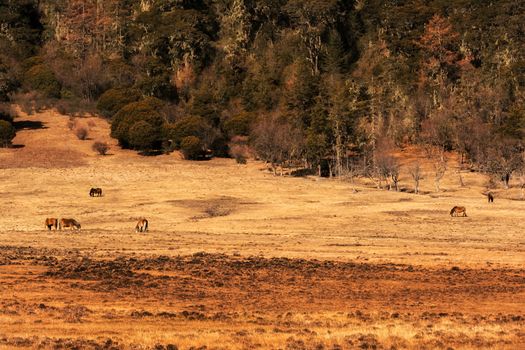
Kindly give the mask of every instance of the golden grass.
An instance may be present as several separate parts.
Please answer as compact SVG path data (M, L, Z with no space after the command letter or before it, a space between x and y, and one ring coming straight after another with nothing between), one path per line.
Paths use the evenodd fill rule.
M92 141L79 141L67 126L68 118L49 112L23 118L44 122L46 129L20 131L14 142L24 148L0 150L1 171L0 284L0 349L25 348L151 348L173 344L180 349L311 349L435 349L517 349L525 347L524 282L525 243L523 239L524 205L517 189L497 190L495 203L489 205L483 195L486 178L474 173L462 174L467 187L460 187L453 160L442 184L443 192L434 193L429 164L424 163L423 195L375 190L362 180L353 185L343 181L312 178L274 177L257 161L239 167L233 160L217 159L207 162L184 162L176 154L142 158L130 151L119 150L108 135L108 123L97 118L85 119L93 139L111 142L110 156L98 156L91 149ZM81 232L43 230L45 217L74 217L82 223ZM150 233L134 234L135 221L144 215L150 222ZM452 205L466 205L469 218L451 218L448 213ZM416 150L399 154L405 166L412 163ZM105 196L98 198L88 197L90 187L102 187ZM411 189L410 177L403 171L400 185Z

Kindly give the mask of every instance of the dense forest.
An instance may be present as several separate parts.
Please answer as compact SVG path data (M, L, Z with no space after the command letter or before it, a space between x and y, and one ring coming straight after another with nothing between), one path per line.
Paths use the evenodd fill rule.
M0 5L0 100L21 103L28 100L63 109L64 114L82 110L99 113L111 121L112 136L118 139L121 146L147 152L181 149L187 159L201 158L209 151L218 156L231 156L242 162L251 155L268 162L275 168L299 166L313 173L334 176L366 176L396 186L399 167L390 150L407 145L420 145L435 163L436 186L447 167L446 151L457 151L465 167L491 174L507 183L511 174L523 170L525 123L525 2L516 0L97 0L1 0ZM8 113L2 113L0 132L4 140L14 135ZM416 163L410 171L417 183L420 168Z

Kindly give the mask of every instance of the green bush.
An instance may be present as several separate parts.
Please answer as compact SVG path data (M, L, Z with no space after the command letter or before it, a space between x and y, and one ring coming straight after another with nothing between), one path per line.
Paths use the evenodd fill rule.
M129 131L129 143L132 148L140 150L151 150L157 147L159 138L158 130L149 123L143 120L140 120L132 125Z
M15 60L11 58L4 54L0 53L0 101L9 101L9 95L17 90L20 84L20 76L18 67Z
M46 66L41 64L31 67L25 74L23 79L29 88L43 93L46 97L55 98L59 98L61 95L61 86L59 82L56 78L53 72Z
M223 127L226 132L230 137L236 136L245 136L249 135L250 131L251 124L253 120L252 116L248 113L244 112L244 113L239 114L228 119L224 122Z
M119 110L114 116L112 120L111 131L111 136L117 139L122 147L126 148L131 147L139 150L143 149L137 143L133 146L130 140L130 130L137 122L142 121L147 122L153 129L152 135L154 136L154 141L150 143L155 147L159 147L162 141L165 121L161 114L157 111L162 107L163 102L155 98L146 98L146 99L128 104Z
M203 142L198 137L194 136L186 136L181 141L180 148L183 155L185 159L189 160L193 160L198 159L202 155L203 147Z
M15 129L12 124L7 121L3 120L0 120L0 144L2 147L6 147L10 145L12 140L15 136L16 134Z
M202 118L195 116L189 116L183 118L175 123L168 126L167 129L167 137L172 140L173 145L176 149L181 148L182 141L185 137L192 136L199 138L201 140L207 139L207 137L211 132L212 130L208 123Z
M108 117L112 117L116 113L122 108L127 105L131 103L139 101L141 97L140 91L136 89L128 88L113 88L115 89L110 89L103 93L100 97L97 104L97 108L104 116Z
M11 111L9 105L0 103L0 120L3 120L12 123L13 121L13 116Z

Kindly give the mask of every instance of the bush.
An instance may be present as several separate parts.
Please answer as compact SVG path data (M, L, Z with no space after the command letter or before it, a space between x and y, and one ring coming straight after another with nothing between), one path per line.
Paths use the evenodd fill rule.
M162 142L165 121L161 114L158 111L163 107L163 102L155 98L146 98L146 99L128 104L119 110L114 116L112 120L111 131L111 136L117 139L122 147L131 147L130 138L130 128L140 121L145 121L153 128L154 142L153 148L159 147ZM132 148L140 149L135 146Z
M247 163L247 159L249 155L249 147L245 144L233 144L229 146L231 147L229 152L230 156L236 160L237 164L245 164Z
M157 147L159 138L158 131L151 124L144 120L140 120L132 125L129 131L129 143L132 148L139 150L151 150Z
M57 112L63 115L74 116L80 116L93 114L97 113L93 103L87 100L80 99L75 97L69 98L65 98L63 89L61 99L57 101L53 104Z
M0 145L3 147L8 147L11 143L12 139L15 137L16 133L15 129L11 123L7 121L3 120L0 120Z
M41 56L33 56L24 60L21 65L23 70L26 71L37 65L43 65L44 63L44 58Z
M194 136L187 136L182 139L180 147L182 153L185 159L192 160L198 159L202 155L203 147L203 143L198 137Z
M168 126L167 129L167 137L172 140L173 146L178 149L182 147L182 140L189 136L193 136L201 140L206 140L210 138L212 131L212 129L204 119L199 117L194 116L190 116L181 119L175 123Z
M61 86L59 82L56 78L53 72L46 65L40 64L32 67L26 72L24 76L24 80L28 87L34 90L42 92L46 97L55 98L59 98L61 94Z
M0 102L0 120L3 120L12 123L14 118L13 117L13 111L8 104L1 104Z
M97 104L97 108L104 116L108 117L112 117L116 113L122 108L127 105L131 103L139 101L141 97L140 91L135 89L127 88L117 88L113 89L110 89L103 93L100 97Z
M9 95L18 89L20 82L20 74L16 60L0 52L0 101L9 101Z
M245 136L249 135L250 131L251 124L253 120L252 116L248 113L244 112L244 113L239 114L230 118L224 122L223 127L227 134L231 137L238 135Z
M71 117L69 117L67 124L68 129L71 130L75 129L75 128L77 124L77 118Z
M86 140L88 136L88 130L86 127L80 126L75 129L75 134L79 140Z
M101 155L106 155L109 150L109 145L105 142L97 141L93 143L92 148L93 150Z

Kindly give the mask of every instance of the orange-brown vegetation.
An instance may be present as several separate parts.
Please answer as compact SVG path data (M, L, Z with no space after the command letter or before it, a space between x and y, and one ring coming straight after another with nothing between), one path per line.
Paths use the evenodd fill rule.
M0 230L0 349L27 348L54 349L503 349L519 349L525 347L525 252L521 225L525 217L519 189L495 189L496 202L488 204L484 192L487 179L476 173L462 172L463 188L453 160L441 182L441 193L434 192L432 165L413 148L395 154L400 164L399 189L413 189L409 167L420 160L422 177L420 185L422 194L377 190L365 180L357 179L354 184L334 179L275 177L262 164L249 160L247 165L237 165L233 159L216 159L205 162L185 162L176 154L147 157L116 147L105 121L93 118L91 135L112 145L112 155L103 158L93 153L90 144L77 139L67 128L67 117L47 112L19 118L44 124L42 128L19 130L13 143L24 147L0 150L2 169L2 226ZM80 231L49 231L41 224L49 217L74 217L83 224ZM449 209L458 203L468 208L469 217L458 219L449 217ZM134 233L135 222L144 215L151 223L147 234ZM104 195L96 200L89 197L89 188L96 185L104 188Z

